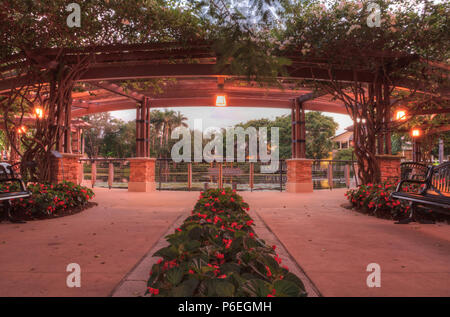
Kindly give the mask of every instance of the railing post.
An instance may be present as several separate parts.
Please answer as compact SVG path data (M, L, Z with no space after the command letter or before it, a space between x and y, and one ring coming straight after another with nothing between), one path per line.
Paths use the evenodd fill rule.
M222 164L220 161L218 164L219 171L218 180L218 188L221 189L223 188L223 173Z
M93 189L96 181L96 163L95 161L91 161L91 184Z
M347 163L344 167L344 173L345 181L347 188L350 188L350 167Z
M192 184L192 164L190 161L188 164L188 190L191 190Z
M79 173L78 178L79 176L79 182L77 182L81 185L83 183L84 179L84 161L79 161L80 167Z
M279 175L280 187L280 191L281 193L283 189L282 185L283 187L283 164L282 166L283 161L280 160L279 163Z
M328 165L328 181L330 189L331 191L333 187L333 169L332 171L333 166L331 160Z
M114 178L114 165L112 161L109 162L108 179L108 186L110 190L112 187L113 182Z
M252 162L250 162L249 179L249 184L251 191L253 191L254 185L254 163Z

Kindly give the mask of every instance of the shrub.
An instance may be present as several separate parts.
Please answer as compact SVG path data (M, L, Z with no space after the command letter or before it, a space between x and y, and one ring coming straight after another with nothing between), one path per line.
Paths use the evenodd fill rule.
M187 297L198 296L217 297L246 296L257 297L288 296L306 296L305 289L301 280L284 266L281 266L281 260L275 251L276 247L267 246L264 240L258 238L253 229L253 221L246 211L249 207L236 192L229 189L212 189L202 192L191 214L184 222L182 226L166 237L170 245L157 251L154 255L161 257L151 270L146 294L154 296L164 296Z
M361 185L356 189L348 190L345 195L354 207L365 213L385 218L396 219L406 218L409 214L410 206L403 202L391 198L391 193L395 191L397 184L385 182L380 184L373 184ZM406 187L402 190L407 191L417 190L413 187Z
M89 188L65 181L56 185L50 184L31 183L27 185L28 190L32 192L32 196L28 198L15 199L11 201L13 214L28 218L50 217L59 215L63 211L68 211L77 207L81 207L94 197L94 192ZM4 183L0 185L0 191L5 192L11 192L20 190L17 183L8 184Z

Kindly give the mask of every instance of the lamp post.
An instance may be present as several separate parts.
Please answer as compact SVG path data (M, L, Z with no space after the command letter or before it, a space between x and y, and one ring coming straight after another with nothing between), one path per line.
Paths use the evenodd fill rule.
M416 139L420 138L420 137L422 133L421 129L417 128L412 128L410 134L412 138L413 142L413 161L419 161L420 159L420 146Z

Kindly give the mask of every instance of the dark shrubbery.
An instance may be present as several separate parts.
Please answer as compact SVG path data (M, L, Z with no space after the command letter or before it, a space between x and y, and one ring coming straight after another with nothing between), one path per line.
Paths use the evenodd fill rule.
M147 295L158 296L190 297L194 296L225 297L237 296L246 297L298 296L306 296L305 289L300 279L281 264L281 260L275 252L276 247L267 246L264 241L258 238L253 229L253 221L247 213L249 204L243 202L242 197L229 189L221 190L215 188L202 193L193 210L191 216L186 219L181 227L176 229L174 233L166 237L170 245L157 251L154 256L163 257L152 267L148 283Z
M13 215L26 219L39 218L46 218L68 213L72 210L86 205L88 201L94 197L94 192L89 188L69 182L63 182L55 185L49 184L31 183L27 185L28 189L32 192L32 196L28 198L15 199L11 201L12 205L12 211ZM17 183L11 184L4 183L0 185L0 192L11 192L20 190Z

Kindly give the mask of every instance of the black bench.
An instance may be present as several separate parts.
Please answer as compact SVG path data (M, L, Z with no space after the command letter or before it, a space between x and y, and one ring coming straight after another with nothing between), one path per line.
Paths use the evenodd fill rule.
M411 208L411 213L409 218L401 221L398 223L408 223L414 221L414 209L419 206L426 207L430 209L434 212L450 215L450 161L437 166L428 167L419 163L405 163L401 164L401 180L396 189L390 196L394 199L409 201ZM402 191L404 184L416 184L417 188L417 192L406 192Z
M0 201L3 206L4 215L10 222L19 223L24 223L24 221L16 219L11 215L11 200L15 199L26 198L31 196L31 192L27 190L23 180L15 176L13 169L13 165L2 163L0 165L0 183L19 183L20 191L6 192L0 192Z

